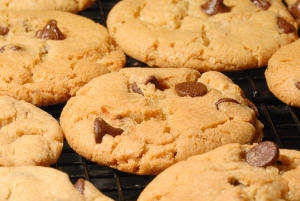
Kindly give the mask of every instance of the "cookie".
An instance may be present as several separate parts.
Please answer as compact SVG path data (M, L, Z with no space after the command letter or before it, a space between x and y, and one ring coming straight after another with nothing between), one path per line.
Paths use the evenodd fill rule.
M70 97L74 95L79 88L93 78L105 73L118 70L124 65L125 57L122 51L115 43L109 35L104 27L86 18L72 14L56 11L2 11L0 15L0 95L8 95L17 99L21 99L39 106L54 104L66 101Z
M0 9L3 10L56 10L72 12L78 12L87 8L93 3L96 1L94 0L44 0L40 1L34 0L21 0L23 1L15 0L1 0L0 3Z
M285 1L288 5L290 12L294 17L297 21L299 26L300 24L300 0L285 0Z
M56 162L62 150L63 142L63 134L61 128L56 120L52 116L38 108L24 101L19 101L7 96L0 96L0 106L1 110L0 115L0 166L12 166L35 165L42 165L46 166Z
M205 154L191 157L185 161L180 162L169 168L155 178L144 190L137 201L175 201L179 200L200 201L219 201L228 200L233 201L260 200L258 201L280 200L293 201L300 200L300 151L280 149L280 152L275 144L271 142L265 142L254 146L235 144L225 145Z
M293 106L300 107L300 40L281 48L277 51L271 58L269 62L268 67L265 72L266 81L269 88L272 93L279 99L285 103Z
M270 57L278 48L291 42L297 39L297 24L293 18L280 0L275 0L271 1L267 0L224 0L201 0L193 1L179 0L175 1L171 0L125 0L120 2L110 11L107 23L109 31L126 54L151 66L164 67L184 67L193 68L202 71L214 70L223 71L232 71L260 67L266 65Z
M73 185L70 181L68 176L64 173L52 168L26 166L28 167L0 167L0 178L1 176L0 184L1 188L0 193L0 200L5 201L7 200L12 201L35 201L39 200L48 201L92 201L113 201L104 195L94 186L90 182L80 179Z
M76 95L68 101L62 112L60 120L66 138L71 147L78 153L89 160L126 172L137 174L157 174L169 166L192 155L206 152L221 145L235 142L244 143L250 143L260 141L262 137L262 124L258 121L255 111L248 106L249 101L243 95L242 90L223 74L216 72L208 72L201 75L198 71L186 68L127 68L116 72L104 75L94 79L78 91Z

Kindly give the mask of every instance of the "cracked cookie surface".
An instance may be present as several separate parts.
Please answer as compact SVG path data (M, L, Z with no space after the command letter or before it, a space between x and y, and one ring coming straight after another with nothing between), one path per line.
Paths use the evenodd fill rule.
M39 106L44 105L50 105L66 101L69 97L73 96L79 88L93 78L105 73L119 70L124 65L125 57L123 53L108 34L106 29L102 26L86 18L72 14L56 11L2 11L0 17L0 95L8 95L17 99L21 99Z
M104 195L94 186L89 182L84 180L80 180L81 184L81 189L78 188L78 185L73 185L69 179L68 175L64 173L52 168L40 167L0 167L0 178L1 176L0 185L1 186L0 193L0 201L38 201L36 200L46 201L114 201Z
M71 12L78 12L88 7L93 3L96 1L94 0L21 0L23 1L17 0L0 0L0 10L57 10Z
M279 49L271 58L265 73L267 84L271 92L279 99L285 103L293 106L300 107L300 40L297 41Z
M224 0L223 10L218 13L205 11L205 6L207 2L223 2L214 0L125 0L120 2L113 8L109 14L107 23L109 31L126 54L151 66L164 67L184 67L193 68L203 71L213 70L222 71L232 71L260 67L266 65L270 57L278 48L291 42L298 38L296 31L297 24L286 8L280 0L263 0L259 1L247 0ZM267 2L262 5L256 2ZM283 27L282 24L287 25ZM284 30L287 28L291 30Z
M19 101L7 96L0 96L0 106L1 110L0 115L0 166L12 166L35 165L42 165L47 166L56 162L62 150L63 142L63 134L61 128L56 120L52 116L38 108L24 101Z
M257 119L255 111L249 107L241 89L222 73L214 72L208 72L201 75L198 71L186 68L127 68L114 73L107 74L94 79L78 91L76 95L68 101L62 112L60 120L66 138L71 147L78 153L88 159L123 171L138 174L157 174L169 166L192 155L206 152L220 145L236 142L243 143L248 143L260 141L262 137L262 125ZM224 97L233 99L237 102L224 101Z
M155 178L144 190L137 201L178 201L182 200L199 201L221 201L225 200L238 201L296 201L300 200L300 151L280 149L280 155L277 163L264 167L255 167L248 164L245 160L244 154L249 151L252 146L248 145L232 144L225 145L207 153L191 157L185 161L180 162L169 168Z

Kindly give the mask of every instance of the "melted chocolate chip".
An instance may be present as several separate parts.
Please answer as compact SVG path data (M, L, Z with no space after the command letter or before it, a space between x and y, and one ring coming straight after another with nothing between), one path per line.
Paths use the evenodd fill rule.
M23 49L22 47L18 46L10 46L9 49L15 51L19 51ZM0 53L2 53L9 47L6 45L0 48Z
M246 160L249 165L257 167L264 167L270 165L271 165L277 162L279 155L279 149L277 145L273 142L270 141L260 142L257 146L252 147L247 153L246 156Z
M227 7L223 2L223 0L208 0L205 4L201 5L202 10L208 15L211 16L219 13L230 12L230 7Z
M94 122L94 130L96 143L101 143L102 141L103 136L106 134L108 134L114 137L123 133L123 131L122 129L113 127L106 122L102 119L100 118L96 118Z
M263 10L267 10L271 5L268 1L264 0L251 0L257 7L263 9Z
M84 194L85 184L85 183L84 179L80 178L81 179L78 179L76 183L75 182L74 186L81 194Z
M131 83L131 88L133 92L143 95L144 95L141 89L137 86L136 82L135 81L132 85Z
M283 32L287 34L289 33L296 32L296 28L291 24L285 20L285 19L281 17L277 17L277 24L280 29L284 31Z
M149 76L147 80L145 82L146 86L149 82L150 83L154 84L156 89L162 90L166 90L164 89L169 88L163 85L163 84L159 82L157 78L155 76L151 75L152 76Z
M300 19L300 0L297 1L297 2L292 5L290 10L293 16L296 18Z
M300 82L296 82L295 85L298 89L299 91L300 89Z
M65 38L64 34L60 31L57 25L57 21L55 20L50 20L43 29L40 30L36 32L36 37L41 39L52 40L64 40Z
M207 87L203 84L199 82L184 82L175 85L175 90L177 94L177 95L182 97L185 96L189 96L193 97L202 96L206 94L207 92Z
M5 35L9 32L9 28L8 27L4 27L0 26L0 35Z
M230 98L223 98L219 99L215 104L218 111L219 109L219 104L227 102L236 103L236 104L240 104L237 100Z

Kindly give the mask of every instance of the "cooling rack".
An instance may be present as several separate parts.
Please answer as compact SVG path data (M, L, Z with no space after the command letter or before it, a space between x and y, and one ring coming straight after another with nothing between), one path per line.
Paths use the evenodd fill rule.
M245 93L246 97L253 101L258 108L260 114L259 119L264 123L264 140L271 140L277 143L281 148L300 149L300 108L291 107L284 104L274 97L270 92L267 87L264 75L265 68L258 69L225 73L229 77L242 88ZM62 154L57 163L52 166L67 173L74 183L79 178L84 178L90 181L105 194L114 199L120 201L135 201L142 190L154 177L152 176L140 176L123 173L113 169L95 164L77 155L69 146L65 141L65 143ZM107 14L114 4L118 2L117 0L98 0L92 7L80 13L79 14L87 17L105 26L105 23ZM42 108L58 119L64 104L62 104ZM147 66L138 62L131 58L127 58L126 66Z

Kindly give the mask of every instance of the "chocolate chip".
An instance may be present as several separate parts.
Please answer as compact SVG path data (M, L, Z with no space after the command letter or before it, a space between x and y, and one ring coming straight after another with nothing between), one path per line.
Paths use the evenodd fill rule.
M0 26L0 35L5 35L9 32L9 28L8 27L4 27Z
M253 109L257 116L258 115L259 115L258 109L253 102L246 98L246 101L248 105L251 109Z
M268 1L264 0L251 0L257 7L263 9L263 10L267 10L271 5Z
M300 82L296 82L295 85L298 89L299 91L300 89Z
M84 194L85 184L85 183L84 179L80 178L81 179L78 179L76 183L75 182L74 186L81 194Z
M219 13L230 12L230 7L227 7L223 2L223 0L208 0L205 4L201 5L202 10L208 15L211 16Z
M175 90L177 94L177 95L182 97L185 96L189 96L193 97L202 96L206 94L207 93L207 89L205 85L199 82L184 82L175 85Z
M234 186L236 186L241 185L240 181L237 179L233 177L229 177L231 178L228 178L228 183Z
M150 83L154 84L156 89L163 90L164 90L169 87L167 87L167 86L162 83L160 83L156 77L152 75L150 76L149 76L145 82L146 86L149 82Z
M64 40L65 38L64 34L60 31L57 25L57 21L52 19L52 20L49 21L44 28L36 32L36 37L39 38L49 40Z
M296 28L291 24L285 20L285 19L281 17L277 17L277 24L280 29L284 31L283 32L287 34L292 32L296 32Z
M296 18L300 19L300 0L299 0L291 6L290 10L293 16Z
M135 81L132 85L131 83L131 88L133 92L143 95L144 95L141 89L137 86L136 82Z
M279 155L279 149L277 145L274 142L270 141L260 142L257 146L252 147L247 153L246 156L246 160L249 165L257 167L264 167L270 165L271 165L277 162Z
M14 51L19 51L23 49L22 47L18 46L11 46L8 48ZM8 47L6 44L4 47L3 45L0 49L0 53L3 53Z
M219 104L227 102L236 103L236 104L240 104L237 100L230 98L223 98L219 99L215 104L218 111L219 109Z
M123 130L119 128L115 128L110 125L102 119L100 118L96 118L94 122L94 130L96 143L101 143L102 141L103 136L106 134L108 134L114 137L123 133Z

